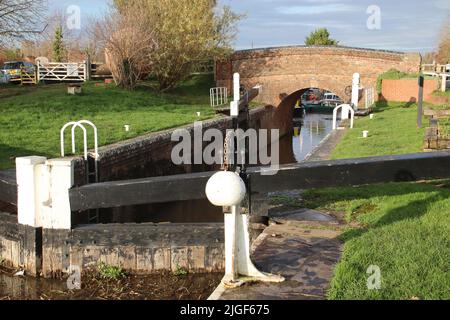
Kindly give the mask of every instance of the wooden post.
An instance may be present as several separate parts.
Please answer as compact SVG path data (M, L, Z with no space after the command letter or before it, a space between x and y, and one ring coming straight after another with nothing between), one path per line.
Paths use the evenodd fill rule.
M89 54L87 57L87 60L85 61L86 65L85 77L85 81L90 81L91 79L91 60Z
M38 59L37 63L36 74L36 82L39 83L40 81L40 62Z
M418 107L417 124L418 128L421 128L422 126L422 122L423 104L423 97L424 81L424 77L421 75L418 80L419 87L418 100Z

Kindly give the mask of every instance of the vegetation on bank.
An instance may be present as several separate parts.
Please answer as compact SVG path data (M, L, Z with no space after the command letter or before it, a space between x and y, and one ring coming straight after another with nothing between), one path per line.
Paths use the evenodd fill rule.
M450 181L424 183L396 183L358 187L334 188L307 191L303 196L306 207L331 212L342 212L349 227L340 237L345 242L342 258L335 270L328 295L328 299L450 299ZM369 290L366 283L370 275L366 272L371 265L378 266L381 272L381 289Z
M110 279L117 280L121 278L125 277L125 273L123 269L121 267L109 265L103 262L101 262L98 266L98 272L100 277L104 279Z
M176 88L163 94L156 91L153 82L142 83L136 90L130 92L111 85L92 83L83 84L83 94L74 96L67 94L66 84L42 85L31 87L10 86L0 87L0 128L0 169L14 167L14 157L34 155L53 157L59 156L60 142L59 136L61 127L68 121L85 119L93 121L98 127L99 133L99 145L105 145L131 138L150 132L154 132L179 126L214 117L215 113L209 104L209 89L213 83L212 75L195 75ZM124 125L130 125L130 132L125 132ZM80 138L79 151L81 151L82 145ZM200 111L200 118L196 113Z
M356 187L310 190L303 194L304 206L342 215L343 219L347 224L347 229L341 236L344 246L342 259L336 267L328 296L331 299L450 299L450 181L436 181L425 183L393 183ZM421 152L424 130L416 128L417 105L405 103L380 103L376 105L374 120L367 117L357 119L354 130L349 130L332 154L333 159L388 155ZM371 290L367 289L368 268L372 265L379 266L381 273L381 290ZM369 138L362 139L362 130L369 130ZM428 124L424 118L424 128Z
M423 152L424 129L427 125L427 119L423 118L423 128L417 128L417 104L406 103L402 102L377 102L374 113L374 118L365 117L361 118L356 121L353 129L348 131L343 139L337 146L331 155L332 159L338 159L401 154ZM369 131L369 138L363 138L361 132L365 130ZM426 107L432 107L427 104ZM433 108L439 108L434 105Z
M446 90L445 92L439 91L435 91L433 94L433 95L443 97L449 97L450 99L450 90Z
M382 90L382 81L385 80L389 80L410 79L418 79L418 77L422 74L420 73L407 73L400 71L396 69L391 69L379 75L377 79L377 84L376 88L378 94L381 94ZM433 78L430 76L425 76L425 78Z

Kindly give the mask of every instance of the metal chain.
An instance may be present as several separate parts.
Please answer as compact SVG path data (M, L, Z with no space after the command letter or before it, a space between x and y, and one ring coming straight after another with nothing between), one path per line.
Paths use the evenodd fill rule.
M224 143L223 156L222 170L229 170L230 164L230 157L233 157L233 150L230 150L230 146L233 144L231 143L233 140L235 135L233 131L228 131L226 135Z

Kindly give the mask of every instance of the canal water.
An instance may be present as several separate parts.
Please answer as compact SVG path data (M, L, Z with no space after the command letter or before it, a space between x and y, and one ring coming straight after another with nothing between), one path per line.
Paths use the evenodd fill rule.
M294 130L292 140L292 151L295 162L302 162L327 136L332 130L333 117L329 114L318 114L312 113L307 115L302 119L294 119Z

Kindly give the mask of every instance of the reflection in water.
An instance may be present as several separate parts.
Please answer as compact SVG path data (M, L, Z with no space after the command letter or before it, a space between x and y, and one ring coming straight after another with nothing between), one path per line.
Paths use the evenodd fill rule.
M287 136L283 138L280 144L280 155L281 163L284 164L299 162L304 161L305 159L322 141L332 130L332 115L326 114L308 114L302 119L295 119L293 137ZM285 152L290 152L290 155L286 155Z
M62 280L33 278L29 277L17 277L4 273L0 271L0 300L13 299L38 300L45 297L46 292L48 294L53 291L63 291L67 289L66 282Z

